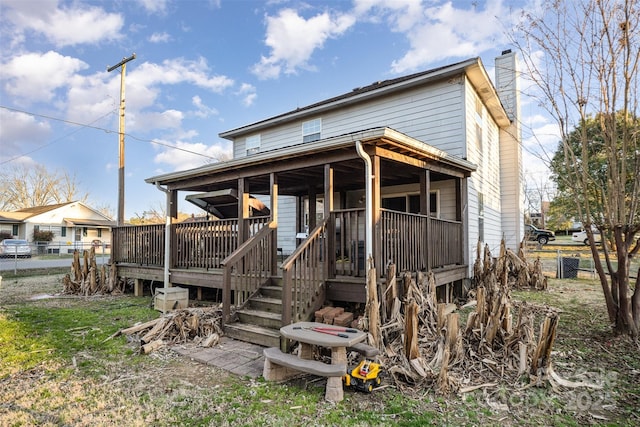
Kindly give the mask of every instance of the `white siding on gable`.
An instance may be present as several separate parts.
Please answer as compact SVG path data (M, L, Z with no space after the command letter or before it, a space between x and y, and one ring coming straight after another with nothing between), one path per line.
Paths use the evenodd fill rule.
M490 248L498 247L503 233L501 224L500 161L499 127L483 105L482 109L481 122L477 118L477 106L478 94L468 80L465 89L467 155L467 159L477 165L477 169L471 176L469 180L468 206L469 242L470 255L475 256L475 249L480 236L479 205L478 194L482 194L483 200L483 243L487 243ZM479 125L481 128L482 142L478 143L477 137Z
M322 122L322 139L328 138L375 127L389 127L456 156L463 156L464 121L463 94L464 87L462 78L456 78L446 81L437 82L428 86L395 93L381 98L342 108L318 115ZM269 129L261 129L261 152L302 143L301 125L306 118ZM244 156L244 136L236 139L234 143L234 156Z

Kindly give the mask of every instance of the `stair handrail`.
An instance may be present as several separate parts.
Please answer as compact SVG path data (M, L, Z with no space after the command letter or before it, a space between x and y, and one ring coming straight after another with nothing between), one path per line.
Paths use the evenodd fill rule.
M266 277L261 274L257 275L253 274L245 275L244 272L238 273L240 267L249 264L260 265L264 268L258 271L264 274L266 267L267 275L271 274L271 257L275 256L271 251L272 245L271 240L277 229L277 221L270 221L268 225L263 227L254 235L242 244L232 253L221 262L221 266L223 270L223 285L222 296L223 302L222 325L228 322L231 309L231 281L233 275L232 268L236 266L236 275L238 279L246 278L250 283L250 288L242 290L245 294L250 294L257 290ZM265 258L270 259L246 259L244 258L266 240L268 241L263 246L268 254ZM237 294L241 291L238 289L235 289Z
M326 263L328 259L328 246L326 241L322 245L320 238L328 239L327 226L330 222L330 216L315 227L307 237L282 264L283 287L282 292L282 326L291 324L292 315L298 316L302 314L301 301L306 301L313 309L313 298L324 299L324 295L321 291L327 279L327 268L316 265L322 258ZM310 264L314 266L313 273L320 273L314 279L306 280L302 277L294 277L294 269L304 263L308 269ZM308 257L313 248L315 252L312 258ZM319 301L320 305L325 301ZM294 287L294 281L297 286Z

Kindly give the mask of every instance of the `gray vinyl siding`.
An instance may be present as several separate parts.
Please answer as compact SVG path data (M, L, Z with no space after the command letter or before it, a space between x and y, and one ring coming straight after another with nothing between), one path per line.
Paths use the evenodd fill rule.
M296 202L297 198L292 196L278 196L279 203L278 234L278 247L282 249L284 254L291 254L294 250L297 244L295 237L297 231L296 228Z
M440 204L439 218L447 220L456 220L456 193L455 180L449 180L445 181L431 182L431 190L437 190Z
M319 114L261 131L261 152L302 143L302 122L318 117L322 119L322 138L328 138L356 131L377 127L389 127L456 156L462 156L462 142L464 135L464 112L462 106L464 85L460 84L462 78L434 83L426 87L417 88L396 93L377 99ZM245 143L246 135L237 138L234 144L234 156L241 157L246 156Z
M297 198L293 196L286 196L278 195L278 210L277 247L282 248L283 254L291 254L296 246L296 241L295 236L297 232L296 229L296 202ZM270 196L256 195L255 197L262 201L267 206L271 206Z

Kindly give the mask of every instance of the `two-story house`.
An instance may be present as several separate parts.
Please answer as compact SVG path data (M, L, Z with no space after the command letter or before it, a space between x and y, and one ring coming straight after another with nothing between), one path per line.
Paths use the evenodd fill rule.
M340 303L364 302L368 260L372 260L377 280L384 282L388 263L396 264L398 272L433 271L444 299L450 298L454 284L461 288L469 277L478 241L497 247L502 237L514 249L523 237L523 221L517 61L514 53L507 51L497 58L495 86L479 58L364 86L326 100L220 134L233 142L233 160L149 178L145 180L167 194L167 212L175 217L179 193L219 219L187 224L171 224L170 218L165 227L114 230L114 259L120 276L179 284L222 289L225 320L278 327L296 320L306 320L327 300ZM278 314L261 320L251 319L243 310L258 305L254 296L278 300L281 307L259 310Z

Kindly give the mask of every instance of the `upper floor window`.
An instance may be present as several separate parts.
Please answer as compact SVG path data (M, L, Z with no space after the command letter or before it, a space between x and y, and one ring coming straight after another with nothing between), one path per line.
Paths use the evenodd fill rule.
M479 97L475 97L475 115L476 123L482 125L483 115L483 106L482 101Z
M475 130L476 144L477 148L481 153L483 150L483 136L482 127L480 124L476 124L475 126Z
M317 118L309 121L303 122L302 127L302 134L304 143L316 141L321 139L321 119Z
M246 138L245 140L245 144L246 154L248 155L252 154L257 153L260 151L261 139L260 134L256 134L258 135L253 135Z

